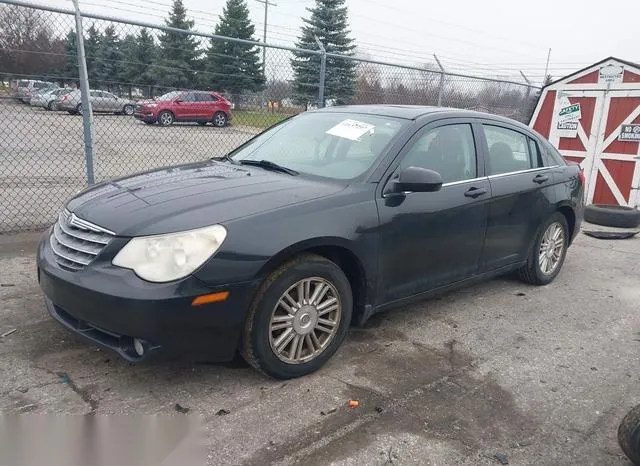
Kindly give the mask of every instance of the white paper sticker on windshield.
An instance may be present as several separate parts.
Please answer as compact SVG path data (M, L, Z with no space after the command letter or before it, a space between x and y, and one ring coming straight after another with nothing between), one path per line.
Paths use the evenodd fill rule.
M359 141L361 136L367 133L373 134L376 126L351 119L347 119L325 132L328 134L355 141Z

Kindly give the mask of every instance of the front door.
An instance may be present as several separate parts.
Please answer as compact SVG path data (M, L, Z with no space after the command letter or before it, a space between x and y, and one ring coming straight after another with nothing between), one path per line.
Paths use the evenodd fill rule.
M490 181L492 194L484 250L481 263L481 271L489 271L525 260L530 246L541 223L555 211L555 205L549 200L553 198L553 166L546 166L537 143L515 127L491 121L481 124L486 142L483 150L487 153L485 169Z
M181 96L177 99L175 107L175 116L177 120L190 120L197 119L197 112L196 110L199 103L195 101L197 98L196 93L191 92L187 92Z
M380 289L379 304L385 304L470 277L477 273L484 240L490 191L489 183L484 174L483 164L478 162L476 147L477 141L471 122L467 120L453 119L430 124L419 130L405 147L390 169L393 174L387 182L394 179L403 168L414 166L432 169L440 173L444 182L440 191L428 193L408 193L401 195L380 195L377 201L380 219Z

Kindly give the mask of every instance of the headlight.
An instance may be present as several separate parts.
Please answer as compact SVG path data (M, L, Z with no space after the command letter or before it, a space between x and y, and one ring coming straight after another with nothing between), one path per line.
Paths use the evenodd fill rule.
M167 282L183 278L197 269L217 251L226 237L227 231L222 225L215 225L204 228L169 234L133 238L120 250L112 262L116 266L131 269L142 279L153 282Z

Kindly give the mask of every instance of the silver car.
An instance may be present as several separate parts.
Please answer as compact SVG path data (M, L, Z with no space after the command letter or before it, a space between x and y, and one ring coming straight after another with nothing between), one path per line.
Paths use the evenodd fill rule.
M57 99L73 91L73 88L55 88L53 89L46 90L43 92L39 92L33 95L30 101L30 105L34 107L41 107L47 110L58 110L58 103Z
M90 103L94 112L104 112L128 115L134 115L135 102L127 99L121 98L107 91L97 90L90 90ZM81 94L80 90L74 90L56 101L60 110L65 110L71 114L82 114L82 109Z

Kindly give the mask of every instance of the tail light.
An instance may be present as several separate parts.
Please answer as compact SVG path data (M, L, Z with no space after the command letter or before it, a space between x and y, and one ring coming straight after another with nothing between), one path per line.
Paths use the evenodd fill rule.
M69 95L64 95L61 100L63 101L67 101L69 97L67 96Z

